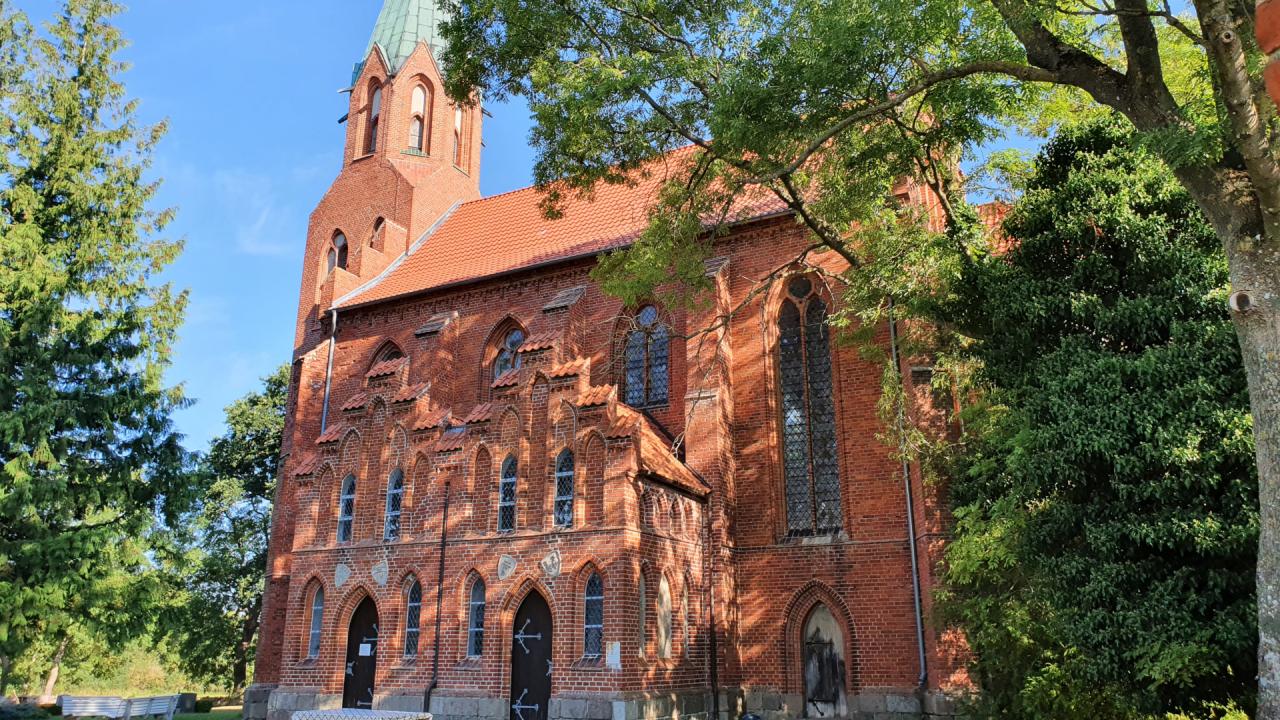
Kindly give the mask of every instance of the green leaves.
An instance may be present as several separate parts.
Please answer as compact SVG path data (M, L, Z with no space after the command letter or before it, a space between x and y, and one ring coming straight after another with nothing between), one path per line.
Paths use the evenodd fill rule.
M180 244L156 238L170 215L150 208L157 186L143 179L159 129L138 127L117 75L123 68L114 55L125 42L109 21L119 7L105 0L68 0L52 22L37 32L12 8L0 9L0 167L0 449L5 461L0 477L0 616L0 655L16 657L44 630L79 623L117 629L133 621L95 601L117 596L101 584L115 572L132 573L147 562L130 540L145 536L156 513L179 512L185 497L182 474L187 458L170 423L170 413L185 402L179 390L163 386L162 376L185 307L186 297L153 279L180 251Z
M990 401L1001 401L1008 410L969 418L963 453L955 458L952 487L957 526L948 554L946 611L967 631L989 705L1007 717L1078 718L1083 710L1100 717L1152 717L1175 711L1216 718L1232 705L1251 706L1256 640L1253 572L1258 529L1257 485L1244 376L1237 344L1222 302L1227 270L1196 207L1163 167L1129 135L1108 123L1066 130L1046 147L1004 227L1019 243L1006 254L970 265L950 310L961 321L984 325L983 341L972 345Z
M172 543L160 556L173 594L160 618L156 633L181 650L179 657L183 669L194 677L235 690L243 688L256 643L266 565L272 503L278 472L289 385L289 366L282 366L263 380L263 390L246 395L226 408L227 432L215 439L190 479L190 484L203 490L195 507L170 529Z

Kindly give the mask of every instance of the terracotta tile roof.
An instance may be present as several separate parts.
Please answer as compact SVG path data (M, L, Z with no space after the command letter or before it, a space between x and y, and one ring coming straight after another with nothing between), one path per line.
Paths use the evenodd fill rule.
M606 434L609 439L631 438L636 449L637 470L649 477L704 498L710 491L707 485L683 462L676 457L669 442L658 430L650 420L639 413L625 406L619 406L617 418Z
M413 252L374 283L338 301L335 306L350 307L467 282L576 257L584 257L623 247L637 239L648 223L648 214L666 181L681 178L696 149L691 146L665 154L631 175L632 183L599 185L588 198L572 194L564 200L560 219L546 219L540 205L544 195L535 186L459 205L431 234L423 237ZM763 195L741 202L727 218L735 222L781 213L786 207L775 197Z
M295 467L293 473L294 477L304 477L313 474L319 465L319 457L313 454L300 460Z
M618 418L611 426L606 433L606 437L610 439L615 439L628 437L632 436L638 423L634 417L623 416Z
M514 386L518 384L520 373L519 369L512 369L506 371L495 379L491 386L493 388L500 388Z
M552 379L557 379L587 374L589 371L590 363L588 359L583 358L579 358L559 365L551 369L548 373L548 377Z
M560 334L556 332L545 332L533 335L526 339L519 349L522 352L532 352L554 348L560 339Z
M440 409L429 413L417 421L412 428L416 431L421 431L433 429L439 427L451 418L451 413L449 409Z
M395 358L396 359L382 361L374 365L365 376L370 379L380 377L391 375L400 369L409 360L405 357Z
M344 423L334 423L322 434L316 440L317 445L330 443L338 441L349 427Z
M368 395L363 392L358 392L352 396L341 406L341 410L346 411L352 411L361 409L368 403L369 399Z
M607 405L614 392L614 388L611 384L591 387L584 391L578 399L577 404L580 407L590 407Z
M399 403L410 402L416 400L424 394L429 387L429 384L425 382L420 382L401 389L393 398L392 403Z
M434 449L437 452L447 452L459 450L464 447L467 431L465 427L459 427L447 430L435 444Z
M567 309L576 303L585 294L586 286L579 286L563 290L556 294L542 309L544 313L549 313Z
M490 421L495 411L493 404L486 402L475 407L471 412L463 421L463 425L468 425Z

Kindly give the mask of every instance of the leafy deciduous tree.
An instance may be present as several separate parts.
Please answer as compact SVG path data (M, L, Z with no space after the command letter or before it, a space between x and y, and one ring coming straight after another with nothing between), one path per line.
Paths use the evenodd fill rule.
M961 205L955 159L1012 123L1041 124L1053 107L1035 101L1048 99L1103 106L1127 118L1187 190L1213 230L1228 262L1231 287L1248 293L1247 309L1232 314L1249 386L1261 512L1258 562L1260 715L1280 718L1280 165L1276 110L1261 86L1264 60L1253 39L1254 5L1230 0L1193 0L1182 17L1164 0L566 0L546 4L513 0L451 0L452 21L445 26L448 91L457 99L518 93L528 96L535 117L536 179L549 189L549 212L560 194L625 180L625 172L679 143L697 147L684 178L667 192L649 231L633 249L605 261L601 275L609 291L634 298L668 275L700 287L688 258L707 254L706 220L745 193L766 191L787 204L823 247L849 260L853 307L867 319L882 319L893 296L905 311L928 316L950 284L933 279L952 280L977 249L970 219ZM953 232L924 248L944 255L928 257L911 245L878 243L873 254L853 227L874 233L898 222L884 202L897 177L920 176L938 190Z
M198 484L208 490L178 535L185 539L182 550L170 563L184 589L181 598L166 616L161 631L179 642L181 663L190 674L240 691L245 685L250 661L254 656L262 602L272 501L278 470L288 391L289 367L284 365L265 379L263 388L236 401L226 409L227 432L214 440L200 463Z

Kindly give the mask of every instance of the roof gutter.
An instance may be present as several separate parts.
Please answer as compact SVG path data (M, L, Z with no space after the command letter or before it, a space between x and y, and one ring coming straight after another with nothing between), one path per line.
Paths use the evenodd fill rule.
M439 293L482 282L501 279L554 266L596 257L628 247L631 243L626 243L617 247L598 250L548 260L507 270L477 278L455 281L431 287L373 300L344 306L344 310L360 309L395 300L400 300L433 293ZM794 214L792 210L785 210L758 216L725 224L730 228L761 222ZM350 294L371 288L387 271L364 286ZM416 244L402 259L408 257L417 248ZM431 231L438 228L438 223Z

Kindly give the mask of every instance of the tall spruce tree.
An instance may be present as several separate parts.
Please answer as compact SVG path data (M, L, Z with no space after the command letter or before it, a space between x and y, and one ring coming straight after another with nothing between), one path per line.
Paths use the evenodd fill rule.
M141 127L119 77L125 67L115 57L125 42L111 21L121 6L106 0L65 0L55 18L38 31L8 3L0 6L0 269L0 657L18 657L37 632L58 633L58 625L92 620L93 610L82 605L125 539L145 536L157 513L173 513L185 499L184 454L169 415L185 402L179 388L166 387L162 379L187 298L154 277L180 253L180 243L157 238L172 214L150 208L158 185L146 177L152 151L164 126Z

